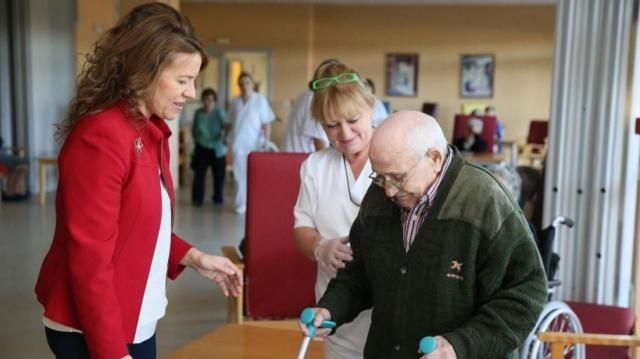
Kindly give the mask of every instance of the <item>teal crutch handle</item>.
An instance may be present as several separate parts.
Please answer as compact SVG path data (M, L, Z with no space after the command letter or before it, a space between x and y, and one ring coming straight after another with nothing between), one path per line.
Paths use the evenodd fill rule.
M314 319L316 314L312 308L305 308L302 312L300 316L300 321L305 324L306 324L309 331L310 337L314 336L317 328L313 324ZM336 328L336 322L328 320L324 320L319 327L322 328Z
M432 353L437 347L437 342L435 338L436 337L429 336L425 336L420 340L419 345L419 352L420 356Z

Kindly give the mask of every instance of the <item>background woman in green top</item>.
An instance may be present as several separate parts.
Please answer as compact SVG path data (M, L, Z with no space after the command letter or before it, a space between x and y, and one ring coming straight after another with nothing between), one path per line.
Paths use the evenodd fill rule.
M222 109L216 106L217 98L217 94L212 88L207 88L203 90L201 97L203 107L197 110L194 116L192 128L192 135L195 143L195 147L192 166L195 173L192 188L192 203L196 206L201 206L203 202L204 192L204 182L208 168L212 167L214 185L213 202L218 205L223 203L223 188L225 176L226 164L226 147L223 140L225 128L225 115Z

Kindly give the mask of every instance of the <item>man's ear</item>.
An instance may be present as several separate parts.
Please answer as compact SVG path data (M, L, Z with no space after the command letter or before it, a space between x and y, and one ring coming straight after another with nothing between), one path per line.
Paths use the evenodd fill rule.
M444 160L442 154L434 148L430 148L427 152L426 156L433 162L435 171L439 174L442 169Z

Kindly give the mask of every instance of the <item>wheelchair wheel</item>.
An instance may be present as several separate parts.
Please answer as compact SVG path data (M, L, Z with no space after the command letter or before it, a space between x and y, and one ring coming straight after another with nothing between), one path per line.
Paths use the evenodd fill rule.
M546 303L533 329L526 339L520 350L520 359L526 359L531 358L530 353L534 342L537 341L537 335L538 329L545 318L552 312L562 308L566 308L566 304L560 301L551 301Z
M537 333L546 331L574 333L582 333L583 330L579 320L573 311L565 303L557 301L547 303L532 333L529 335L521 349L520 357L531 359L547 359L551 357L551 347L549 343L545 343L537 339ZM585 350L584 345L574 345L576 344L565 347L564 358L581 359L585 359Z

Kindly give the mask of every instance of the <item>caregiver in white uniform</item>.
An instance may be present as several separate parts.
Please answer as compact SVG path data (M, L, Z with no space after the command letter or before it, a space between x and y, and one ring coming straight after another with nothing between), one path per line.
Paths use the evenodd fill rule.
M375 97L375 102L373 107L373 111L372 122L375 128L379 127L382 122L389 116L388 112L381 100ZM370 78L366 78L364 82L366 87L368 88L371 93L375 96L375 83Z
M372 118L374 98L355 71L338 62L322 67L313 82L314 92L312 104L312 114L322 125L332 147L311 154L301 167L301 187L294 211L295 221L294 237L297 247L308 257L319 262L315 296L319 299L326 289L328 283L345 264L352 260L352 251L348 244L348 236L352 222L356 217L362 200L371 182L369 175L372 170L368 157L369 145L373 133ZM352 323L341 326L334 335L328 337L325 347L325 359L360 359L363 355L363 350L370 324L371 310L363 311Z
M255 82L249 73L243 72L239 75L238 84L242 94L231 101L229 112L229 118L231 126L231 145L233 160L233 172L237 187L235 201L235 211L240 214L246 212L247 174L247 165L249 153L260 149L268 141L270 129L269 124L276 118L267 99L254 91Z
M295 100L289 116L283 149L287 152L298 152L311 153L315 151L314 138L306 135L303 132L306 122L310 122L314 121L311 116L310 110L313 93L311 90L307 90Z

